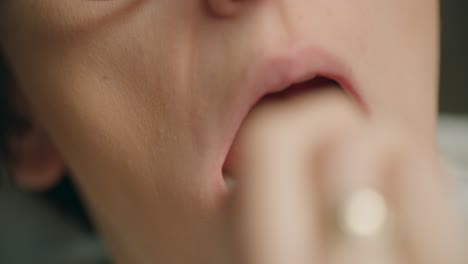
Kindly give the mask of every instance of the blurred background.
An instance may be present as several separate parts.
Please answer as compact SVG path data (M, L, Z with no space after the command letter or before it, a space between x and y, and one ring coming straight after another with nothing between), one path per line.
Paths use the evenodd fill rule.
M447 170L449 175L454 176L454 188L458 190L457 194L460 195L461 208L464 214L466 226L468 226L468 14L468 0L441 0L442 34L442 56L440 94L439 98L441 115L439 119L438 134L439 146L445 160Z
M442 28L442 62L441 81L440 108L442 112L449 113L468 113L468 14L468 0L441 0L441 12L443 25Z

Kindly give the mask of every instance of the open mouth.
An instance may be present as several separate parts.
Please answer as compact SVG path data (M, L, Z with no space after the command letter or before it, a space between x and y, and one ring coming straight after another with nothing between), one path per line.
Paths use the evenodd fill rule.
M313 90L328 89L332 87L337 88L342 91L345 91L341 87L339 83L335 80L320 76L299 83L295 83L282 90L278 92L265 95L264 98L260 99L259 103L266 98L273 97L279 99L286 99L291 97L300 95L301 93L308 92Z
M304 93L308 93L318 91L325 89L335 89L341 91L345 95L351 97L345 89L335 80L321 76L318 76L302 82L292 84L276 92L267 93L258 100L251 109L250 111L254 109L265 101L268 100L288 100L293 97L304 95ZM236 182L236 178L233 172L238 161L238 152L232 144L224 161L222 168L223 177L227 188L230 189L234 187ZM236 137L239 132L237 130Z
M336 89L342 92L355 103L361 107L364 112L369 112L357 87L359 86L354 76L353 69L343 60L335 54L323 47L312 43L299 42L286 49L278 50L263 54L257 58L253 59L252 63L248 65L248 74L246 78L245 87L241 89L239 99L232 104L233 113L229 117L232 122L228 126L217 165L225 186L228 190L235 182L233 172L239 159L234 143L247 117L251 111L267 100L287 100L292 97L301 96L306 92L313 92L323 89Z

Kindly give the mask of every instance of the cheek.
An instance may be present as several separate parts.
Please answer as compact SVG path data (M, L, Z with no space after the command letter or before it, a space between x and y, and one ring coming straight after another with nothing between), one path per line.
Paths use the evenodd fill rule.
M29 1L10 1L6 2L4 9L9 11L5 15L6 21L15 24L21 23L26 28L32 28L37 32L44 34L54 33L65 34L69 34L93 30L129 14L144 3L142 0L84 0L80 1L68 0L57 1L53 0L43 0L32 3Z
M435 126L436 100L438 87L439 43L439 26L438 1L432 0L421 0L407 1L403 0L389 1L381 1L363 0L355 1L332 0L328 1L317 1L317 5L322 12L312 15L321 19L314 21L311 26L305 27L301 24L303 32L310 36L314 36L327 47L331 47L352 66L352 70L358 81L358 86L375 119L395 121L406 125L408 131L417 131L433 144ZM313 4L303 10L314 13Z
M356 53L352 55L355 74L360 77L360 87L370 107L371 112L376 120L385 120L402 124L403 128L410 133L417 133L419 138L430 145L434 145L435 135L438 81L439 77L439 21L437 1L404 1L369 2L367 7L374 7L367 16L362 16L368 23L361 23L362 35L354 43L358 43L355 48Z
M108 190L109 199L128 187L127 196L144 197L155 193L154 188L161 188L159 195L181 195L180 199L201 204L199 193L204 193L205 204L213 199L213 167L209 162L212 157L208 155L206 123L197 122L203 114L198 104L202 99L198 94L191 92L188 83L193 70L187 66L192 52L192 41L185 21L179 21L180 14L175 11L190 12L190 8L180 9L180 1L168 2L167 6L152 5L138 11L126 11L125 16L107 23L100 22L101 28L93 28L83 21L93 21L97 18L108 17L99 12L115 13L112 8L123 8L117 4L90 12L83 9L66 19L60 11L75 10L74 1L65 1L53 4L53 0L38 4L39 12L52 12L38 30L32 26L27 27L31 32L20 32L8 41L8 49L20 82L37 118L53 139L79 182L94 200L104 199L101 189ZM29 13L24 5L17 3L16 8ZM96 17L78 17L85 14L90 14ZM41 36L35 42L33 36ZM120 3L132 1L114 1Z

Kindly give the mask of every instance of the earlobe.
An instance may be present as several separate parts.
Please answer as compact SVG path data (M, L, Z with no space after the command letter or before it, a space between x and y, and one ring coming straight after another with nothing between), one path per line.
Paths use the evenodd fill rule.
M40 129L33 127L11 139L10 144L12 155L10 162L10 166L16 185L27 191L32 191L36 192L45 191L55 186L59 181L65 170L65 165L59 153L46 135Z
M0 109L3 113L2 118L4 133L2 134L6 149L3 154L11 175L15 184L22 189L36 192L45 191L53 187L57 184L65 171L65 166L64 161L52 142L42 128L32 117L27 101L14 81L11 80L3 86L0 94L4 104Z

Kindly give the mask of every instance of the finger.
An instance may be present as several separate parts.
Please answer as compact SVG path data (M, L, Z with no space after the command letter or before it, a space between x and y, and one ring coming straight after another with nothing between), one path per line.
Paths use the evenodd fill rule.
M274 97L264 101L253 109L242 126L231 149L230 156L236 156L235 161L231 160L227 173L233 176L237 179L241 179L244 169L252 167L256 164L263 164L268 159L270 154L274 154L280 148L284 148L296 155L300 154L302 159L309 157L303 154L312 152L320 145L338 138L359 127L365 122L363 113L341 92L339 87L331 85L332 87L323 87L312 92L299 94L285 98L278 98Z
M455 190L451 189L447 178L442 175L439 161L435 155L430 155L430 151L417 150L413 150L402 153L398 170L398 175L394 178L396 207L398 218L398 227L400 227L400 238L402 250L406 252L408 257L412 263L436 264L449 263L467 263L466 249L468 245L466 241L466 234L459 214L460 210L455 206L454 197Z
M303 171L292 161L288 161L281 155L270 157L269 162L256 167L244 175L244 179L239 186L240 205L241 209L240 217L241 234L245 252L246 263L266 264L309 263L316 260L317 246L319 242L311 234L317 233L315 220L316 212L313 202L315 199L311 197L311 190ZM275 153L286 153L282 150Z
M320 232L317 221L320 219L317 208L317 199L312 176L315 159L309 155L319 157L320 146L333 139L337 132L348 131L350 126L357 126L357 112L341 94L333 92L325 92L308 97L304 96L295 99L294 103L273 101L256 110L242 129L236 143L241 161L235 168L235 173L239 174L239 188L241 224L241 236L249 263L307 263L320 262Z
M238 167L240 176L239 191L241 214L242 241L245 246L246 263L272 264L299 263L308 263L317 261L317 257L319 241L316 241L317 226L315 222L317 213L311 188L307 175L303 151L299 151L297 142L288 141L291 136L297 139L293 133L296 124L289 123L286 127L281 124L282 116L262 117L262 112L258 118L266 118L261 120L256 120L255 127L249 127L244 131L250 139L244 139L244 142L251 142L248 147L243 147L249 152L242 155L245 160Z
M382 137L376 129L370 128L359 132L359 134L350 135L338 142L327 152L327 156L322 167L322 194L324 198L323 215L329 216L323 228L327 231L325 246L327 254L327 263L339 264L350 263L401 263L400 258L395 246L394 233L392 228L390 211L385 183L385 178L391 173L390 166L392 155L391 147Z

